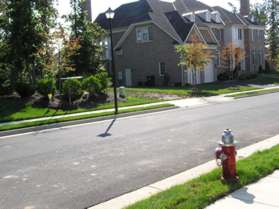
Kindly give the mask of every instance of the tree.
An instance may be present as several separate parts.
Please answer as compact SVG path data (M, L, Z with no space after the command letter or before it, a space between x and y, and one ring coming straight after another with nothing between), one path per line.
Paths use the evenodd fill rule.
M236 45L232 43L228 44L221 50L221 66L223 73L225 73L228 75L229 79L233 79L238 77L239 71L241 68L241 62L244 60L245 56L245 51L242 49L238 47L236 47Z
M72 11L68 17L68 21L69 21L71 25L71 29L70 40L78 40L80 47L72 57L73 62L76 67L76 71L75 71L77 75L90 74L95 73L102 63L102 49L99 43L104 34L104 30L96 24L89 21L87 17L87 13L84 7L85 0L71 0L70 3L71 3Z
M195 86L197 83L197 71L203 71L207 65L210 61L212 56L209 50L206 45L200 42L196 37L192 37L192 41L193 42L182 45L177 46L176 48L177 52L180 56L179 66L182 66L187 68L192 71L192 75L193 85Z
M268 30L268 37L269 51L269 55L271 63L275 66L277 61L277 58L279 54L279 1L277 0L268 0L267 4L268 12L268 23L270 28Z
M56 11L54 8L52 0L20 0L22 1L6 0L7 10L6 15L9 20L6 28L5 28L7 36L7 49L8 47L7 55L8 59L7 62L11 68L11 80L14 85L17 81L22 81L35 83L36 76L41 73L47 61L46 56L42 56L43 53L45 55L50 51L48 50L50 37L49 35L50 29L54 26L56 17Z
M257 3L253 5L252 6L251 11L251 15L255 17L258 23L260 23L262 25L266 25L268 21L268 16L266 14L267 10L267 6L266 2L262 2L264 3Z

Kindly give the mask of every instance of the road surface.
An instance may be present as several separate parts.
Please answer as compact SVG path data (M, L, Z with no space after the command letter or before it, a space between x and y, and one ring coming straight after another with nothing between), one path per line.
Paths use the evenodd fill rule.
M7 138L0 138L0 209L81 209L91 206L181 172L213 159L213 153L222 132L226 128L232 128L241 147L249 145L279 133L279 93L247 98L225 103L209 105L190 109L184 108L157 113L137 116L77 126L51 130L41 133L35 133Z

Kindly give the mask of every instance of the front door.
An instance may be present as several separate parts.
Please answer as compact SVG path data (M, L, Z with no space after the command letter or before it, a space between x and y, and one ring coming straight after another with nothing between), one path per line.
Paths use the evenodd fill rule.
M125 69L125 85L128 86L132 86L132 70L130 69Z

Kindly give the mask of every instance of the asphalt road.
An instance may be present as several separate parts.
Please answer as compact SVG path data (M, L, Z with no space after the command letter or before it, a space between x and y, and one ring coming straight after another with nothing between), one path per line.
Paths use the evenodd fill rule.
M178 109L164 112L118 119L114 121L107 121L72 127L63 128L56 130L50 130L44 133L38 133L7 138L0 138L0 209L82 209L173 175L213 159L213 153L222 132L226 128L232 128L241 147L249 145L279 133L279 93L247 98L220 104L211 104L206 106L189 109ZM112 127L106 134L104 133L108 127Z

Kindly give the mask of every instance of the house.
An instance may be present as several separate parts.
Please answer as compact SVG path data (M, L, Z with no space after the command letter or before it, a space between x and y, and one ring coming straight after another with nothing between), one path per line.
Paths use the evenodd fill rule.
M115 10L115 16L112 23L113 31L113 39L118 83L127 86L154 85L170 85L174 86L183 85L187 83L193 83L190 69L185 69L178 66L179 56L176 51L176 46L180 44L188 44L194 36L209 47L207 48L212 51L213 56L211 61L204 70L198 73L198 83L207 83L217 81L218 75L222 72L221 67L220 55L222 50L228 44L232 43L246 52L245 58L240 65L240 73L246 72L253 73L258 72L260 66L264 66L264 26L257 23L255 19L250 16L249 6L249 0L241 0L241 14L235 14L221 7L211 7L203 3L196 0L176 0L172 3L161 0L141 0L127 4L124 4ZM108 23L104 12L97 17L95 22L105 29L108 29ZM109 51L109 37L103 40L106 49L105 53L108 60L110 56ZM232 57L232 61L234 68L237 64Z

